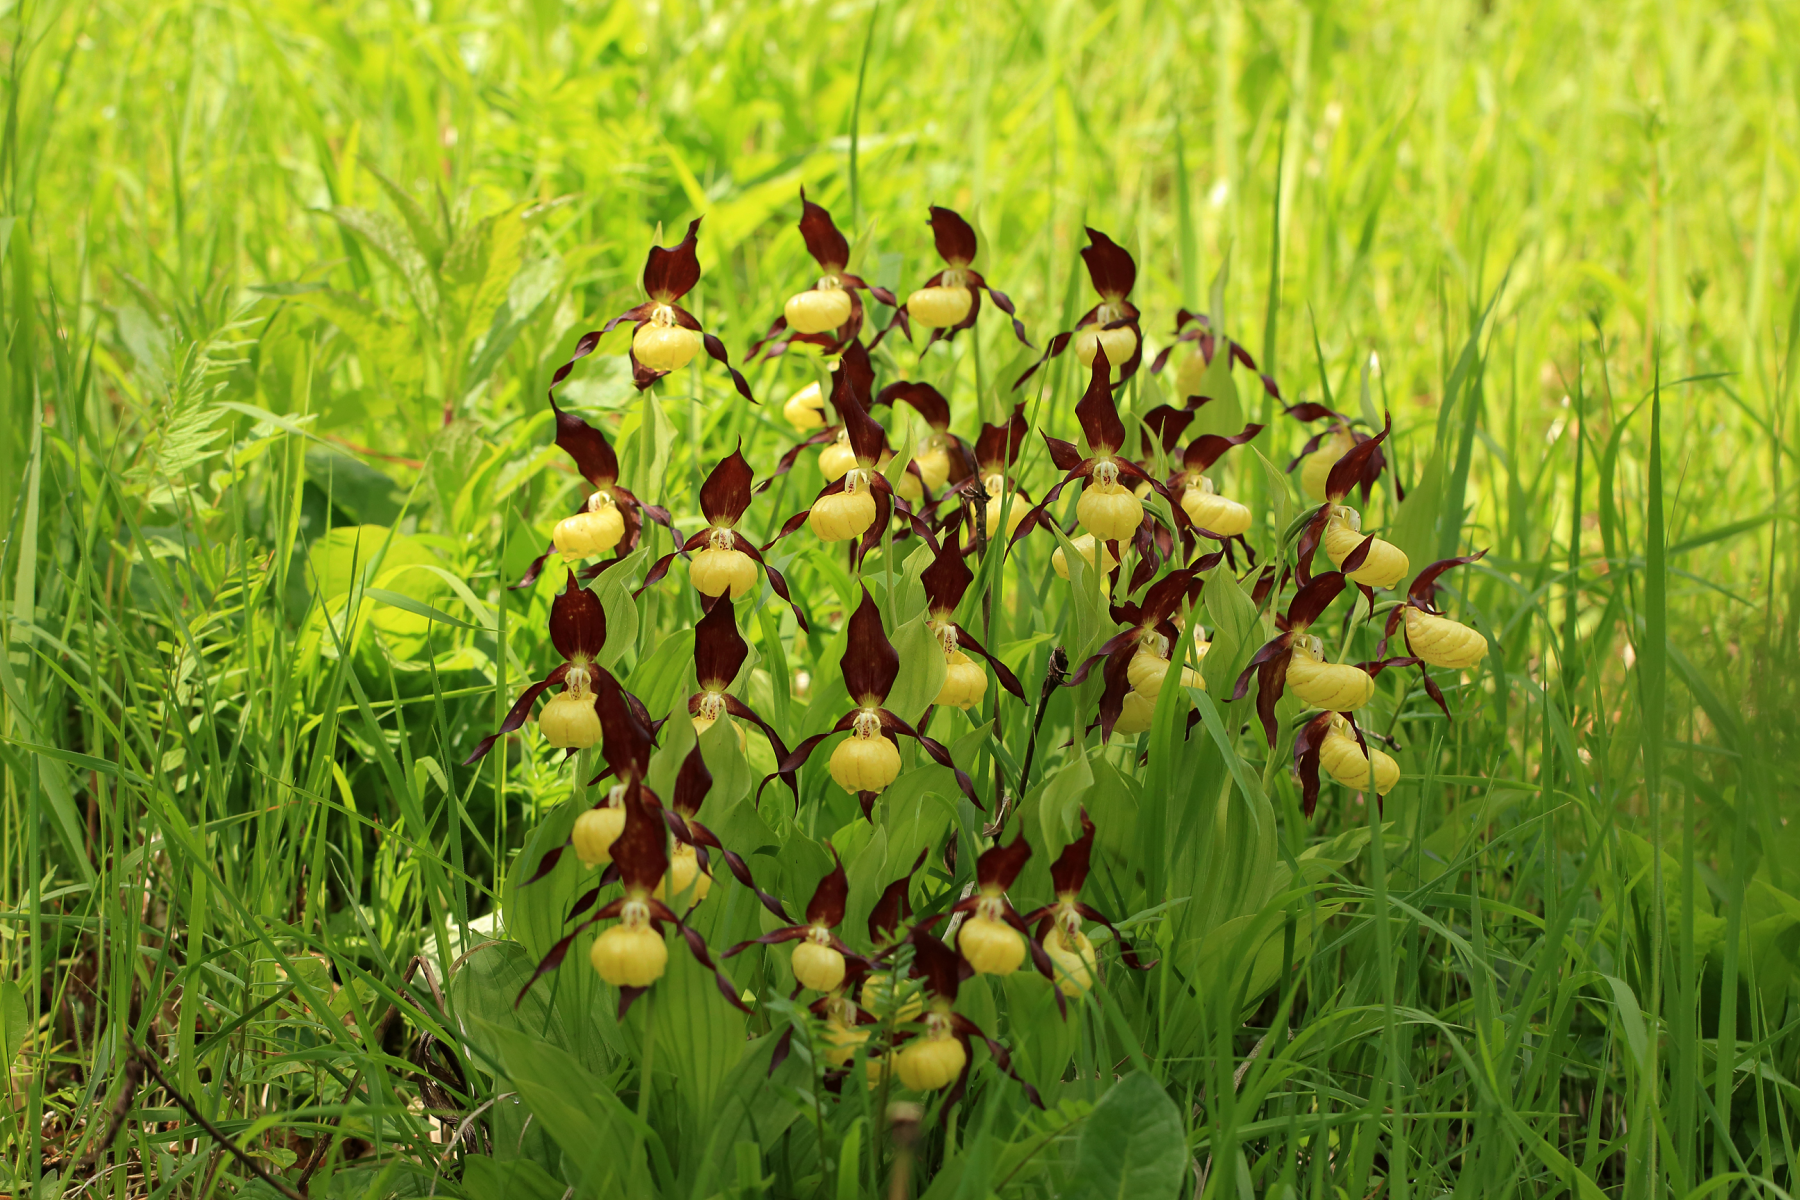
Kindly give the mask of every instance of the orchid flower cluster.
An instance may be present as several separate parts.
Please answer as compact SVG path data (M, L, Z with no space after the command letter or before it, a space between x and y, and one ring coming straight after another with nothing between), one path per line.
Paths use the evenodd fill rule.
M537 726L550 747L605 757L567 842L539 860L533 882L555 869L567 850L600 877L568 913L573 926L542 962L533 981L560 965L580 935L601 924L589 956L601 979L619 989L621 1013L666 971L666 929L677 931L732 1005L747 1004L687 919L712 889L715 857L782 923L754 943L791 943L790 972L824 1027L824 1059L836 1070L862 1055L873 1081L890 1071L915 1091L965 1085L971 1038L986 1036L954 1007L959 983L974 974L1009 975L1029 962L1054 985L1059 1005L1089 993L1102 971L1084 922L1107 928L1125 966L1147 969L1109 919L1081 900L1096 831L1087 816L1052 868L1055 899L1022 915L1007 896L1031 851L1022 835L980 854L972 891L951 903L945 888L924 888L939 909L911 924L913 887L929 851L881 894L861 949L841 940L850 883L840 860L817 886L799 923L701 819L713 780L697 747L686 756L666 800L649 788L650 761L664 724L602 666L606 612L587 582L634 559L649 520L668 528L674 548L651 563L635 593L660 585L679 556L704 614L694 627L694 691L684 706L697 734L725 721L747 748L746 724L766 739L776 767L757 790L778 779L799 799L799 772L829 742L828 774L872 820L875 801L902 773L899 739L913 740L981 808L973 780L927 729L935 707L971 710L1005 694L1025 703L1020 679L956 617L976 576L966 559L976 548L1053 537L1052 568L1101 589L1120 628L1061 684L1079 688L1098 667L1103 681L1093 719L1102 740L1149 731L1168 681L1202 691L1209 639L1198 623L1206 580L1241 553L1254 574L1251 506L1220 492L1214 471L1225 454L1258 438L1263 424L1181 440L1210 399L1198 391L1215 356L1257 370L1249 353L1191 312L1178 315L1175 344L1193 348L1174 375L1181 401L1140 415L1135 450L1116 397L1146 359L1132 255L1096 229L1081 254L1100 301L1050 343L1014 388L1072 346L1087 378L1076 410L1083 444L1041 436L1060 477L1035 502L1017 477L1030 432L1023 402L968 442L953 433L950 401L925 381L879 382L869 350L895 329L929 328L932 343L974 327L984 292L1030 346L1010 300L973 268L979 249L974 229L951 209L932 207L929 222L945 266L904 300L850 273L850 245L824 208L802 195L801 237L822 273L792 297L748 358L807 344L832 360L829 386L796 391L782 411L803 437L760 484L740 445L712 468L697 494L703 526L684 537L667 510L621 487L619 459L602 431L558 405L554 391L614 326L631 321L630 364L639 390L687 364L701 348L728 368L742 398L756 400L719 340L678 303L699 281L697 219L677 246L651 248L643 275L646 300L580 339L549 385L556 442L592 490L516 586L532 584L555 554L569 567L549 613L550 642L563 661L526 689L470 763L522 728L548 692ZM1299 422L1328 422L1289 467L1316 505L1299 523L1290 567L1264 566L1251 592L1277 629L1235 682L1234 701L1256 690L1255 706L1271 750L1278 744L1277 704L1289 693L1308 708L1292 750L1309 818L1323 770L1343 786L1386 795L1400 770L1356 722L1384 669L1418 666L1431 699L1449 709L1427 666L1464 671L1487 653L1487 639L1436 608L1438 578L1480 554L1430 564L1389 613L1376 660L1333 662L1315 629L1339 595L1360 596L1371 619L1381 591L1412 575L1406 553L1362 528L1359 508L1383 472L1389 426L1369 434L1324 405L1301 403L1284 410ZM733 603L768 586L807 631L809 614L765 553L801 533L847 547L853 572L885 538L917 537L931 554L921 576L927 625L943 656L943 685L922 719L911 723L888 705L902 664L868 586L845 621L840 671L850 702L829 727L793 746L738 694L749 651ZM824 487L760 546L743 529L756 498L815 446ZM913 408L927 429L900 473L877 409ZM864 293L894 313L868 347ZM1068 488L1078 488L1071 527L1062 529L1053 510ZM1005 1051L990 1040L996 1062L1011 1073ZM1334 569L1311 573L1320 549ZM1385 656L1396 635L1411 653ZM1164 371L1168 349L1148 369Z

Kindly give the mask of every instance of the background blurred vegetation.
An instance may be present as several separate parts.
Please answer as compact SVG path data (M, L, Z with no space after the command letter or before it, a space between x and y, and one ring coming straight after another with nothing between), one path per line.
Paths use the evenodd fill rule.
M1367 1190L1402 1155L1392 1190L1636 1191L1729 1173L1793 1185L1798 1037L1790 982L1800 921L1793 376L1800 308L1800 15L1783 3L884 3L134 3L16 0L0 12L7 117L0 129L0 295L8 362L0 378L0 608L4 614L0 932L13 1188L204 1192L222 1159L177 1108L146 1108L93 1173L127 1045L158 1041L185 1091L273 1166L294 1166L347 1108L373 1166L327 1174L343 1192L425 1190L432 1178L423 1049L445 1011L407 963L444 964L488 930L513 854L569 781L548 754L482 773L455 767L542 658L547 590L504 592L579 491L551 442L543 389L580 334L635 301L645 245L704 212L697 313L739 356L813 271L793 226L801 184L852 232L866 277L904 290L935 268L924 208L944 202L976 221L986 276L1013 296L1037 344L1089 304L1075 254L1093 224L1137 254L1147 334L1166 345L1178 305L1218 313L1293 398L1394 417L1397 478L1466 469L1470 545L1493 549L1467 600L1499 650L1442 735L1388 804L1408 861L1349 865L1339 898L1380 903L1332 926L1294 1003L1333 1032L1303 1047L1267 1107L1231 1104L1234 1073L1274 1014L1207 1026L1203 1069L1157 1058L1158 1077L1195 1100L1182 1115L1196 1172L1245 1151L1243 1186ZM715 370L672 386L660 456L626 463L680 517L700 476L738 435L761 472L793 441L773 405L750 412ZM963 434L1000 412L1011 334L994 322L918 367L951 392ZM567 396L627 444L641 418L616 335L572 379ZM644 663L698 611L687 592L649 600L620 669ZM353 571L377 546L396 527L380 584L412 606L360 598L356 644L342 646ZM1290 851L1369 826L1345 796L1312 825L1283 822ZM751 370L759 398L776 402L813 375L796 355ZM787 646L797 669L833 670L828 626ZM1258 448L1282 466L1307 432L1278 419ZM1043 425L1070 437L1068 372L1056 377ZM1228 470L1264 500L1275 491L1247 453ZM772 525L810 491L799 482L753 518ZM377 1019L404 992L434 1016ZM827 570L800 565L810 595L836 595ZM786 1163L778 1195L822 1169ZM1657 462L1648 397L1660 378ZM1043 639L1019 654L1039 680Z

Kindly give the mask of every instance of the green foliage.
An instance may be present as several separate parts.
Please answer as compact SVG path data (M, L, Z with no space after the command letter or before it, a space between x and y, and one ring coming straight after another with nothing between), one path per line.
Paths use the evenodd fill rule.
M1778 6L1264 5L859 6L530 3L89 7L47 0L0 12L9 111L0 140L0 1055L9 1063L0 1191L172 1198L273 1191L220 1141L310 1196L653 1197L922 1196L1789 1195L1800 1156L1800 904L1793 388L1800 321L1791 16ZM932 917L968 893L1000 812L1034 852L1009 894L1024 909L1053 899L1049 865L1089 816L1099 828L1084 894L1155 967L1135 972L1096 923L1097 985L1066 1003L1033 971L965 982L957 1009L999 1042L1041 1110L977 1038L966 1093L908 1095L865 1046L838 1077L780 946L721 953L780 924L722 865L690 922L753 1011L740 1013L671 932L667 974L621 1018L579 932L561 966L532 979L599 875L569 858L527 883L606 784L527 725L472 766L468 754L557 659L545 626L564 568L511 588L590 489L556 447L544 392L583 334L639 301L644 251L704 215L692 310L747 372L758 407L707 357L638 394L616 329L558 387L559 402L606 432L631 490L695 531L704 475L738 445L763 481L797 440L780 403L825 370L811 349L743 361L786 298L818 277L794 226L801 185L838 220L857 273L904 296L937 267L925 206L950 204L979 230L978 269L1017 304L1030 349L991 306L953 341L884 337L877 372L939 387L965 440L1022 401L1032 426L1015 480L1041 498L1056 479L1039 433L1080 442L1075 354L1010 385L1095 300L1076 254L1090 224L1135 254L1147 362L1169 345L1181 305L1254 350L1281 397L1227 355L1140 373L1117 393L1130 439L1185 366L1208 398L1187 435L1269 426L1210 473L1253 511L1250 549L1211 571L1172 656L1204 643L1203 689L1165 686L1146 733L1099 738L1100 671L1038 704L1053 646L1078 663L1115 632L1125 590L1068 550L1075 489L1052 508L1058 529L987 549L957 619L1020 676L1025 696L930 712L945 670L924 606L919 540L886 537L858 569L804 531L768 549L812 626L760 583L733 610L751 651L732 689L792 748L846 712L843 621L868 586L902 662L888 706L948 747L983 806L911 743L868 822L814 754L789 792L771 746L743 720L691 732L696 596L683 561L642 589L671 537L661 526L594 583L609 629L601 659L664 725L648 783L663 797L694 744L714 777L701 818L796 915L839 852L851 879L842 937L860 949L879 891L927 852L909 899ZM1484 560L1443 577L1439 604L1489 639L1479 667L1437 671L1453 720L1424 695L1416 668L1389 668L1358 720L1403 772L1381 808L1329 780L1309 820L1290 764L1303 706L1285 698L1274 748L1234 684L1287 601L1253 599L1262 565L1292 565L1294 522L1313 507L1284 469L1313 431L1281 413L1302 400L1396 427L1364 524L1424 565L1485 547ZM810 450L753 502L740 531L762 546L823 484ZM1336 661L1375 660L1401 582L1362 623L1343 599L1316 628ZM899 481L923 424L885 409ZM127 1065L145 1047L205 1123Z

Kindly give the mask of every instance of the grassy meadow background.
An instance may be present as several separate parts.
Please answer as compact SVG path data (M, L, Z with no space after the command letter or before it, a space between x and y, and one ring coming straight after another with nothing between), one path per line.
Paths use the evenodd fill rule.
M696 311L738 358L815 272L794 228L801 184L858 243L862 275L905 292L935 269L926 205L957 207L981 230L980 271L1011 295L1037 345L1092 303L1076 254L1092 224L1134 252L1150 348L1169 344L1178 306L1214 312L1294 399L1392 419L1396 478L1466 480L1463 549L1491 548L1458 597L1494 648L1443 724L1414 702L1388 833L1331 882L1334 911L1291 992L1141 1065L1180 1099L1191 1191L1215 1195L1789 1195L1800 1150L1800 724L1794 374L1800 290L1800 11L1780 2L932 3L221 2L19 0L0 9L0 301L7 361L0 375L0 766L0 1018L10 1070L0 1132L12 1196L269 1194L158 1088L126 1088L131 1045L156 1045L174 1087L291 1181L337 1120L372 1133L339 1139L313 1193L542 1195L464 1167L414 1038L456 1026L446 965L488 935L524 839L570 788L553 755L457 766L547 658L548 587L506 592L581 489L553 446L544 389L580 334L637 301L645 247L703 213ZM794 355L746 369L765 408L748 410L716 368L667 380L660 455L626 464L692 529L697 482L738 437L761 475L793 441L778 406L812 369ZM1012 1101L962 1134L994 1161L933 1141L945 1194L1051 1194L1058 1179L1005 1158L1016 1141L1075 1155L1079 1125L1029 1124ZM994 317L929 363L967 435L999 413L1016 343ZM832 581L801 572L825 634L798 638L781 605L751 624L773 705L800 695L772 636L820 688L836 662ZM403 527L411 609L363 599L356 618L377 633L343 646L358 526ZM1241 739L1278 801L1286 853L1369 829L1370 813L1341 788L1301 822L1284 766ZM615 333L563 393L628 444L643 416ZM751 1150L694 1196L814 1195L826 1170ZM651 596L622 662L636 666L699 612L689 589ZM1256 448L1282 467L1308 434L1238 375L1246 411L1271 419ZM1059 365L1041 424L1068 438L1080 381ZM811 494L800 470L751 513L759 535ZM1240 451L1227 474L1268 508L1281 487ZM379 1019L404 991L431 1017ZM1046 639L1018 662L1034 698ZM472 1073L467 1114L503 1089Z

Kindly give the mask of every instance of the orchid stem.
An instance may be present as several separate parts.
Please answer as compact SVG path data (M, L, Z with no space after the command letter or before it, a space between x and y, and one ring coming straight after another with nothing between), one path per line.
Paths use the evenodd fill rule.
M644 992L642 998L644 1027L643 1050L639 1093L637 1099L638 1130L634 1133L632 1159L633 1169L644 1169L648 1174L648 1163L644 1156L645 1146L644 1129L648 1127L656 1030L654 1024L654 990Z

